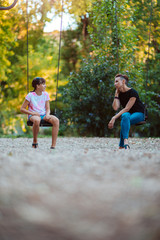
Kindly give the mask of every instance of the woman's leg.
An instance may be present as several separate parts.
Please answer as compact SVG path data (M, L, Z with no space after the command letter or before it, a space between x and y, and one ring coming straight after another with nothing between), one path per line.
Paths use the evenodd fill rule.
M120 132L120 141L119 146L120 150L122 148L124 148L124 141L122 133L122 129Z
M140 112L136 112L132 114L131 113L130 121L131 125L134 125L142 121L144 121L145 117L144 113Z
M130 126L131 125L137 124L139 122L144 121L145 116L144 115L144 114L140 112L136 112L132 114L131 115L128 111L127 113L122 114L121 119L121 127L120 138L120 142L119 146L122 147L124 147L124 145L128 144L128 138L129 134Z
M120 147L124 147L124 145L128 144L128 139L130 128L130 118L131 114L128 112L124 113L123 113L121 117L121 128L120 137L120 141L119 145Z

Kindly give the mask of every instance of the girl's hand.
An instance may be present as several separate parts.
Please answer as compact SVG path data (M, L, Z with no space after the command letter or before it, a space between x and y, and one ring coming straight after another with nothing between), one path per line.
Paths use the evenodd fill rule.
M40 118L40 114L38 112L34 112L33 111L32 116L39 116Z
M46 117L45 115L44 120L50 120L51 116L52 115L46 114Z
M115 117L112 117L112 118L109 123L108 126L109 129L112 129L114 126L115 121Z

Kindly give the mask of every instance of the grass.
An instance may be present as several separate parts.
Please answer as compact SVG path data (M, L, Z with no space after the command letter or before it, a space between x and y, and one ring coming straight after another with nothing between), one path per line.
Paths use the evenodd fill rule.
M10 135L1 135L0 133L0 138L10 138L14 139L19 138L33 138L33 135L32 134L14 135L8 134ZM44 138L51 137L51 135L45 135L47 134L43 135L45 134L40 134L39 133L38 138Z

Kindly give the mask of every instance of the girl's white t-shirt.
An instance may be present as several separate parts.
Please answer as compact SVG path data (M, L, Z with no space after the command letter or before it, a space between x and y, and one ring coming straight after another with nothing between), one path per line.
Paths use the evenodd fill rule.
M46 101L50 100L49 95L47 92L42 92L42 96L41 94L40 96L35 93L37 92L31 92L26 96L26 100L29 101L29 105L28 110L32 112L37 112L41 115L45 115L46 113L46 109L45 107Z

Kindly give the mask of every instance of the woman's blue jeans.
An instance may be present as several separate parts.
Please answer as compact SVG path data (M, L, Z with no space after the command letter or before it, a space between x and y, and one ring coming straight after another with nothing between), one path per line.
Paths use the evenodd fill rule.
M143 113L141 112L136 112L132 114L128 112L126 112L121 115L121 124L120 141L119 146L122 147L124 147L124 139L128 139L130 128L130 126L138 123L142 121L144 121L145 117Z

